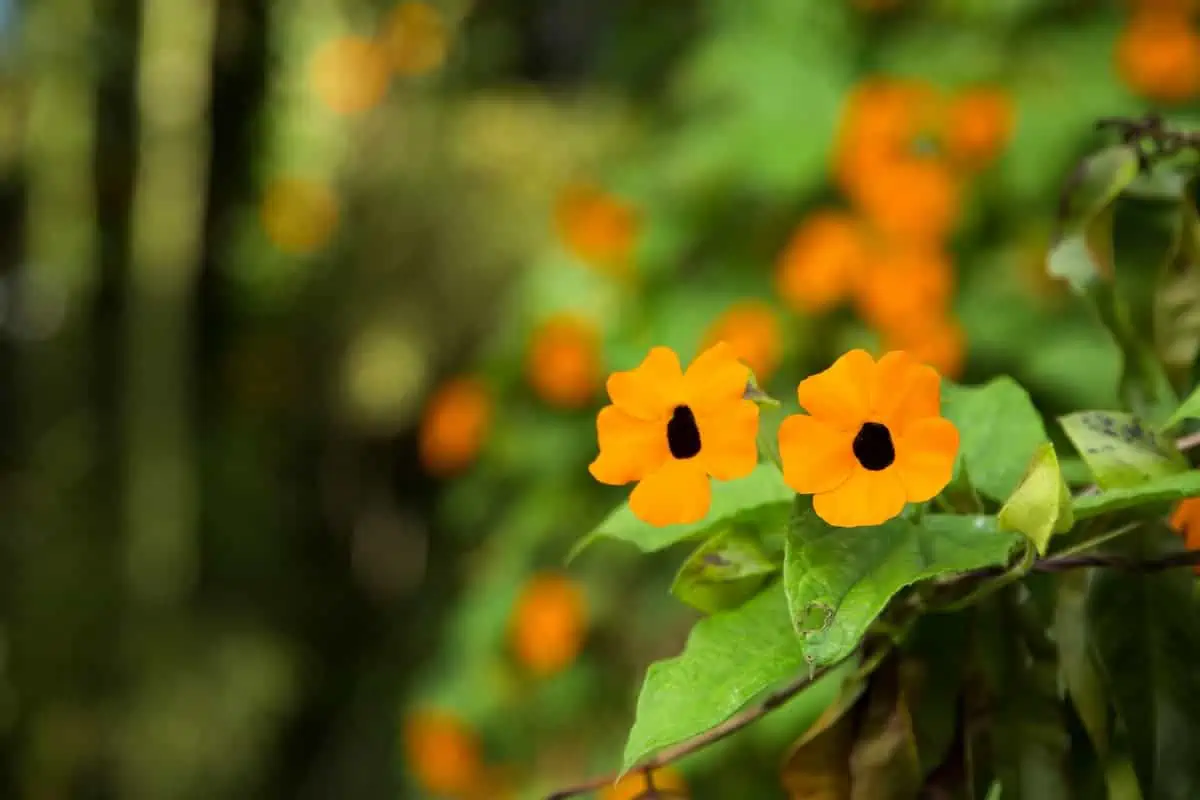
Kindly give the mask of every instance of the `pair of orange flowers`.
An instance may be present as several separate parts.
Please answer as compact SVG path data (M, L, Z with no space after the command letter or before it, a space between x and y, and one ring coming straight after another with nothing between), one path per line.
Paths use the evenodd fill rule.
M848 527L880 524L900 514L906 503L929 501L950 482L959 446L959 433L953 424L940 416L940 378L936 371L899 350L875 360L865 350L853 350L840 357L830 368L799 383L799 404L809 413L787 416L778 431L784 481L798 493L813 495L814 511L831 526ZM722 341L698 356L685 372L671 349L656 346L636 369L611 375L606 385L612 404L602 409L597 422L600 453L588 469L599 482L618 486L637 481L630 499L631 510L639 518L655 526L696 522L707 516L711 500L710 478L731 480L749 475L757 463L758 406L745 395L751 371L737 360L731 348Z

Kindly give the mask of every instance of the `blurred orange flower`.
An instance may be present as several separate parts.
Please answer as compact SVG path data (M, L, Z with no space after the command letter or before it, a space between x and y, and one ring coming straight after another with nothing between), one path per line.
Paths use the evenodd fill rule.
M1184 537L1186 549L1200 549L1200 497L1193 497L1180 501L1171 515L1169 522L1172 528ZM1193 569L1200 575L1200 564Z
M591 184L575 183L562 190L557 199L554 214L558 234L565 248L583 262L598 269L615 272L623 272L630 266L640 229L640 220L635 210L618 198Z
M1014 111L1011 97L1001 88L977 87L952 98L946 111L945 145L952 160L972 169L978 169L993 160L1005 147L1012 133L1014 122Z
M599 482L615 486L638 482L629 499L633 515L654 526L691 523L705 518L711 505L711 479L733 480L751 473L757 462L758 406L744 397L750 370L735 358L732 348L722 341L704 352L683 372L676 354L667 347L654 347L636 369L611 374L606 387L613 404L603 408L596 419L600 453L588 469Z
M958 221L961 205L961 189L959 180L944 160L933 156L913 156L879 164L871 174L860 181L856 200L864 215L882 235L893 241L931 246L943 243Z
M519 661L537 677L548 677L568 667L577 657L584 639L587 625L585 600L581 588L568 578L554 574L544 574L533 577L525 586L514 609L510 630L513 649Z
M780 257L776 271L776 288L783 299L792 309L813 314L828 310L849 296L867 263L867 246L862 224L848 213L834 211L822 211L809 216L794 232Z
M639 800L650 788L644 771L639 770L624 775L617 783L607 787L600 792L600 800ZM673 794L687 796L688 790L686 782L681 774L670 766L664 766L652 771L654 789L672 792Z
M586 405L594 395L601 382L601 348L598 333L590 322L577 316L565 314L547 319L536 328L531 341L526 364L528 378L537 395L550 405L566 408L576 408Z
M429 793L450 797L464 797L475 791L483 775L480 744L474 733L458 718L445 712L433 710L423 710L412 713L404 720L403 741L406 764L418 783Z
M922 137L935 132L939 98L935 89L928 83L879 77L870 79L859 84L851 93L843 109L838 135L834 169L839 184L849 197L857 198L864 182L869 181L880 167L898 159L905 159L913 156Z
M884 338L884 350L904 350L919 362L929 365L947 377L956 378L961 375L965 359L966 340L962 325L950 316L931 315L926 317L924 325L917 325Z
M368 38L356 36L343 36L329 41L316 52L311 65L311 78L313 90L319 99L334 113L346 115L361 113L378 105L386 94L390 79L390 67L387 55L379 44Z
M423 465L430 474L444 476L458 471L469 465L475 458L490 428L492 407L489 394L482 382L472 377L459 377L444 384L429 400L420 427L420 453Z
M767 382L778 366L782 349L779 317L769 304L759 301L744 301L735 304L717 319L706 334L704 348L710 347L720 341L725 341L741 361L752 369L760 383Z
M1116 55L1118 71L1126 84L1134 91L1148 98L1163 102L1182 102L1200 95L1200 35L1184 12L1146 11L1135 14L1118 41Z
M439 11L425 2L402 2L394 8L384 24L381 36L382 45L388 56L392 69L399 74L409 76L426 74L440 67L445 59L449 39L446 25Z
M953 289L954 279L951 264L945 255L935 250L909 249L887 250L869 267L861 283L858 295L858 306L861 317L887 337L903 336L912 331L927 328L929 318L941 318L949 303Z
M267 237L279 250L291 255L307 255L323 248L331 238L336 228L339 214L337 197L326 184L303 178L275 178L267 184L260 205L260 222Z

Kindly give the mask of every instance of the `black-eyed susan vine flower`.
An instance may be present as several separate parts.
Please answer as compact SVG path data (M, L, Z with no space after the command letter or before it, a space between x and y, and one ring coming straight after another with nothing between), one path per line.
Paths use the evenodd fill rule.
M940 378L937 372L902 351L889 352L877 362L864 350L853 350L840 357L829 369L803 380L798 387L799 403L809 414L788 416L779 429L779 445L785 482L798 493L812 494L815 513L832 526L849 527L880 524L900 514L906 503L930 500L950 482L959 445L959 432L953 424L940 416Z
M710 477L728 481L750 474L757 461L758 406L744 397L750 373L725 342L719 342L698 356L684 373L673 350L655 346L636 369L612 374L605 385L612 402L598 413L597 425L600 453L588 469L598 481L615 486L638 482L631 495L630 506L635 516L655 526L696 522L708 514L711 498Z

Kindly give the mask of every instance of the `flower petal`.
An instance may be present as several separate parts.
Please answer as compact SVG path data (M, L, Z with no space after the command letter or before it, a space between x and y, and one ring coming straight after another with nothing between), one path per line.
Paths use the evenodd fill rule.
M711 406L696 412L696 420L700 433L701 451L698 457L709 475L720 480L731 480L745 476L753 470L757 462L757 435L759 420L759 408L754 402L747 400L738 400L723 406Z
M905 351L894 351L886 354L877 362L872 391L872 409L877 419L885 424L894 432L902 433L909 421L938 416L940 412L940 378L937 372L930 367L920 363Z
M707 515L711 500L711 491L709 481L698 459L678 460L669 458L659 469L644 477L631 494L630 505L633 512L638 518L654 526L698 522Z
M606 386L609 395L615 405L631 416L645 420L659 419L669 415L672 408L683 401L682 386L683 377L678 359L673 351L665 347L654 347L635 370L614 373L609 377Z
M716 407L741 399L744 395L750 375L749 368L740 362L732 348L726 342L719 342L698 356L691 364L683 378L686 401L693 411Z
M597 418L597 429L600 453L589 467L590 474L603 484L622 485L640 479L659 468L669 456L668 446L664 424L659 421L648 421L634 418L614 405L603 407Z
M779 430L779 447L785 483L795 491L806 494L828 492L847 480L857 465L852 448L854 433L833 427L812 416L793 415L784 419Z
M910 423L896 443L896 462L892 470L898 474L909 502L923 502L937 495L951 480L955 461L959 447L959 431L950 421L939 417L930 417Z
M838 527L852 527L882 524L900 514L906 503L905 490L894 467L879 471L856 469L845 482L831 491L813 496L813 503L816 514L829 524Z
M842 429L856 431L869 416L876 365L873 358L863 349L855 349L838 358L829 368L802 381L798 387L797 392L800 404L809 414Z

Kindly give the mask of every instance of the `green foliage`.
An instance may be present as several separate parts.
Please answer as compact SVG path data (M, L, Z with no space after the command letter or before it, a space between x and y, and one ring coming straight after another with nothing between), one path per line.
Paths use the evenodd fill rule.
M1053 534L1067 532L1074 523L1070 493L1060 469L1055 451L1051 444L1046 443L1037 450L1026 475L1000 511L997 517L1001 529L1017 531L1025 535L1036 548L1039 555L1045 555Z
M756 536L734 528L714 536L695 550L684 562L671 587L671 593L682 601L706 613L713 613L736 606L755 594L770 574L778 570L779 566L768 557Z
M1154 479L1133 487L1112 489L1097 493L1078 496L1074 502L1074 515L1077 520L1087 520L1100 515L1113 512L1183 499L1200 495L1200 471L1191 470L1185 472Z
M961 440L961 458L974 486L990 499L1002 502L1008 498L1020 482L1036 450L1047 438L1041 418L1024 389L1009 377L999 377L979 387L943 386L943 414L959 428Z
M999 529L993 516L926 515L916 522L901 518L880 525L845 529L831 527L813 512L810 501L799 497L789 530L784 563L784 581L790 614L812 662L819 665L836 662L856 648L872 622L896 593L917 581L949 574L1003 564L1021 539Z
M1068 437L1088 466L1095 481L1102 488L1124 488L1137 486L1147 481L1181 472L1187 468L1187 463L1172 442L1148 427L1136 416L1119 412L1083 411L1061 417L1059 421Z

